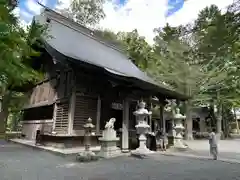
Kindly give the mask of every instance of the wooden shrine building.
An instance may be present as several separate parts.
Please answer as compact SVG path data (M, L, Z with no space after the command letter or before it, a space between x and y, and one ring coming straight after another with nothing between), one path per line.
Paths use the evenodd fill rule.
M96 128L95 133L96 139L100 136L106 122L112 117L116 117L115 130L121 129L121 148L127 150L129 147L128 139L135 134L135 119L132 113L136 108L137 101L143 98L148 98L153 95L157 96L160 99L187 99L182 95L158 85L144 73L135 66L127 56L114 46L100 38L90 30L57 13L54 11L45 7L44 11L39 16L35 16L34 20L42 24L48 24L50 38L45 39L41 55L35 59L34 67L43 69L45 73L45 80L39 83L29 91L29 101L23 109L24 113L22 132L26 139L35 139L37 129L40 129L45 141L51 143L62 143L66 147L71 146L81 141L84 134L83 126L88 118L91 117Z

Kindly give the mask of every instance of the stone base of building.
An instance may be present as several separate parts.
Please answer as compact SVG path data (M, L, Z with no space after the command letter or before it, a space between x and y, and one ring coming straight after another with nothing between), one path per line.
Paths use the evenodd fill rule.
M45 134L41 135L41 137L40 144L51 147L58 148L62 149L71 148L83 147L84 145L84 136L80 136L62 135L64 136L56 135L52 135ZM91 146L99 146L100 144L100 142L98 140L99 136L91 136ZM35 142L35 139L27 139L26 137L26 140L34 140Z
M5 132L1 133L3 132L0 132L0 139L6 139L6 133Z
M234 133L230 133L230 137L234 139L240 139L240 134Z

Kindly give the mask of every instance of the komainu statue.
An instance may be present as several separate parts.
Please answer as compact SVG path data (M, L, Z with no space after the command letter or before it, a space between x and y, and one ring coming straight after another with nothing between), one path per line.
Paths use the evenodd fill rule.
M106 129L114 129L114 124L116 120L115 118L112 118L106 123L105 128Z

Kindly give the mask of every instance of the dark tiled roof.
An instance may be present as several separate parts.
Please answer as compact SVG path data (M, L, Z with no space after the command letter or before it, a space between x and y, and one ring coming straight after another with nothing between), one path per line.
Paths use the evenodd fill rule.
M40 23L46 23L46 17L44 17L44 13L48 13L48 18L50 18L49 34L52 38L46 40L47 45L50 46L62 54L68 57L81 61L85 62L89 64L98 66L103 68L111 73L118 75L137 79L154 86L155 91L158 86L160 92L165 93L170 96L174 98L184 97L184 96L165 87L157 84L149 77L143 72L123 53L118 49L108 44L92 34L90 30L85 27L73 22L57 13L47 8L43 14L35 17Z

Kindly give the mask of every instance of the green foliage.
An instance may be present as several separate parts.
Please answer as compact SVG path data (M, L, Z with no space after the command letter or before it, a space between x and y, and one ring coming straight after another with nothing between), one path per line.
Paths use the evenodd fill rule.
M127 54L133 62L134 63L140 68L144 70L148 68L149 65L154 59L153 51L151 46L146 42L145 37L140 36L137 30L136 29L130 32L120 32L117 34L119 41L120 39L123 43Z
M134 30L130 32L119 32L116 34L108 30L101 30L97 29L99 30L95 30L95 33L102 37L104 40L109 42L117 46L117 48L122 49L128 56L132 61L136 65L143 70L146 70L154 60L154 56L152 47L146 42L145 37L140 36L137 30Z
M11 112L8 117L7 126L10 131L18 131L20 123L21 119L22 121L22 117L23 113L20 111L14 111L16 112Z
M62 11L62 14L74 20L80 24L88 26L90 26L98 24L101 19L105 18L105 14L103 10L103 4L105 0L73 0L69 8Z
M0 93L4 93L4 91L10 87L14 86L18 86L23 84L27 81L33 81L38 80L39 74L32 69L27 62L32 56L36 56L40 55L32 47L33 44L38 41L43 32L45 32L46 27L43 27L35 23L28 27L27 28L28 31L25 31L19 24L18 19L13 15L12 10L5 5L0 5L0 29L2 29L0 36L0 67L1 91ZM31 29L30 33L29 33L30 27Z
M155 78L167 83L186 94L191 95L195 101L213 100L213 91L220 91L220 98L228 101L232 98L238 96L239 76L239 30L236 29L239 27L239 14L228 11L223 15L216 6L213 5L206 8L200 12L198 18L192 27L190 25L175 27L170 27L168 24L163 28L154 29L157 34L155 40L154 51L159 55L157 63L150 70L150 74L153 74Z
M25 96L21 93L12 90L16 87L22 86L26 83L33 83L40 80L42 78L41 73L37 72L31 67L32 63L32 57L38 56L41 54L33 48L33 45L39 45L42 36L47 36L47 27L34 23L26 28L21 27L18 19L13 15L13 10L16 5L12 0L10 4L8 0L0 0L0 97L2 97L1 107L3 112L0 121L2 124L0 126L4 129L6 121L9 111L18 111L22 106L24 102Z
M213 5L202 10L193 25L182 26L176 27L172 27L167 24L164 28L159 28L154 31L158 34L155 38L154 51L157 56L155 64L147 71L158 81L163 82L180 91L185 94L190 95L192 98L186 105L187 122L191 121L190 112L193 105L205 105L209 104L216 105L218 110L216 113L212 113L212 117L217 125L218 133L221 129L221 122L224 117L226 122L230 122L231 108L234 107L239 106L240 88L240 76L239 67L240 58L239 54L240 50L240 28L240 21L239 6L238 3L231 5L227 12L221 13L217 7ZM192 126L187 126L187 130L191 130ZM226 127L228 123L224 123L225 129L228 129Z
M221 14L219 9L215 6L212 6L203 10L199 15L199 17L196 21L194 27L194 31L199 37L197 44L197 53L200 54L204 61L204 63L208 63L213 58L217 59L210 64L212 65L207 68L210 70L217 66L221 68L227 69L227 76L222 84L212 89L216 90L217 89L221 94L219 98L223 101L229 102L233 99L239 99L239 87L240 83L239 78L239 65L240 60L238 55L240 50L239 49L240 35L239 37L240 29L239 31L240 24L239 17L239 13L235 13L230 9L234 7L233 3L225 14Z
M123 41L120 40L119 36L115 33L107 29L95 29L94 32L94 34L98 36L104 40L106 42L107 42L112 45L122 50L124 47L125 46Z

